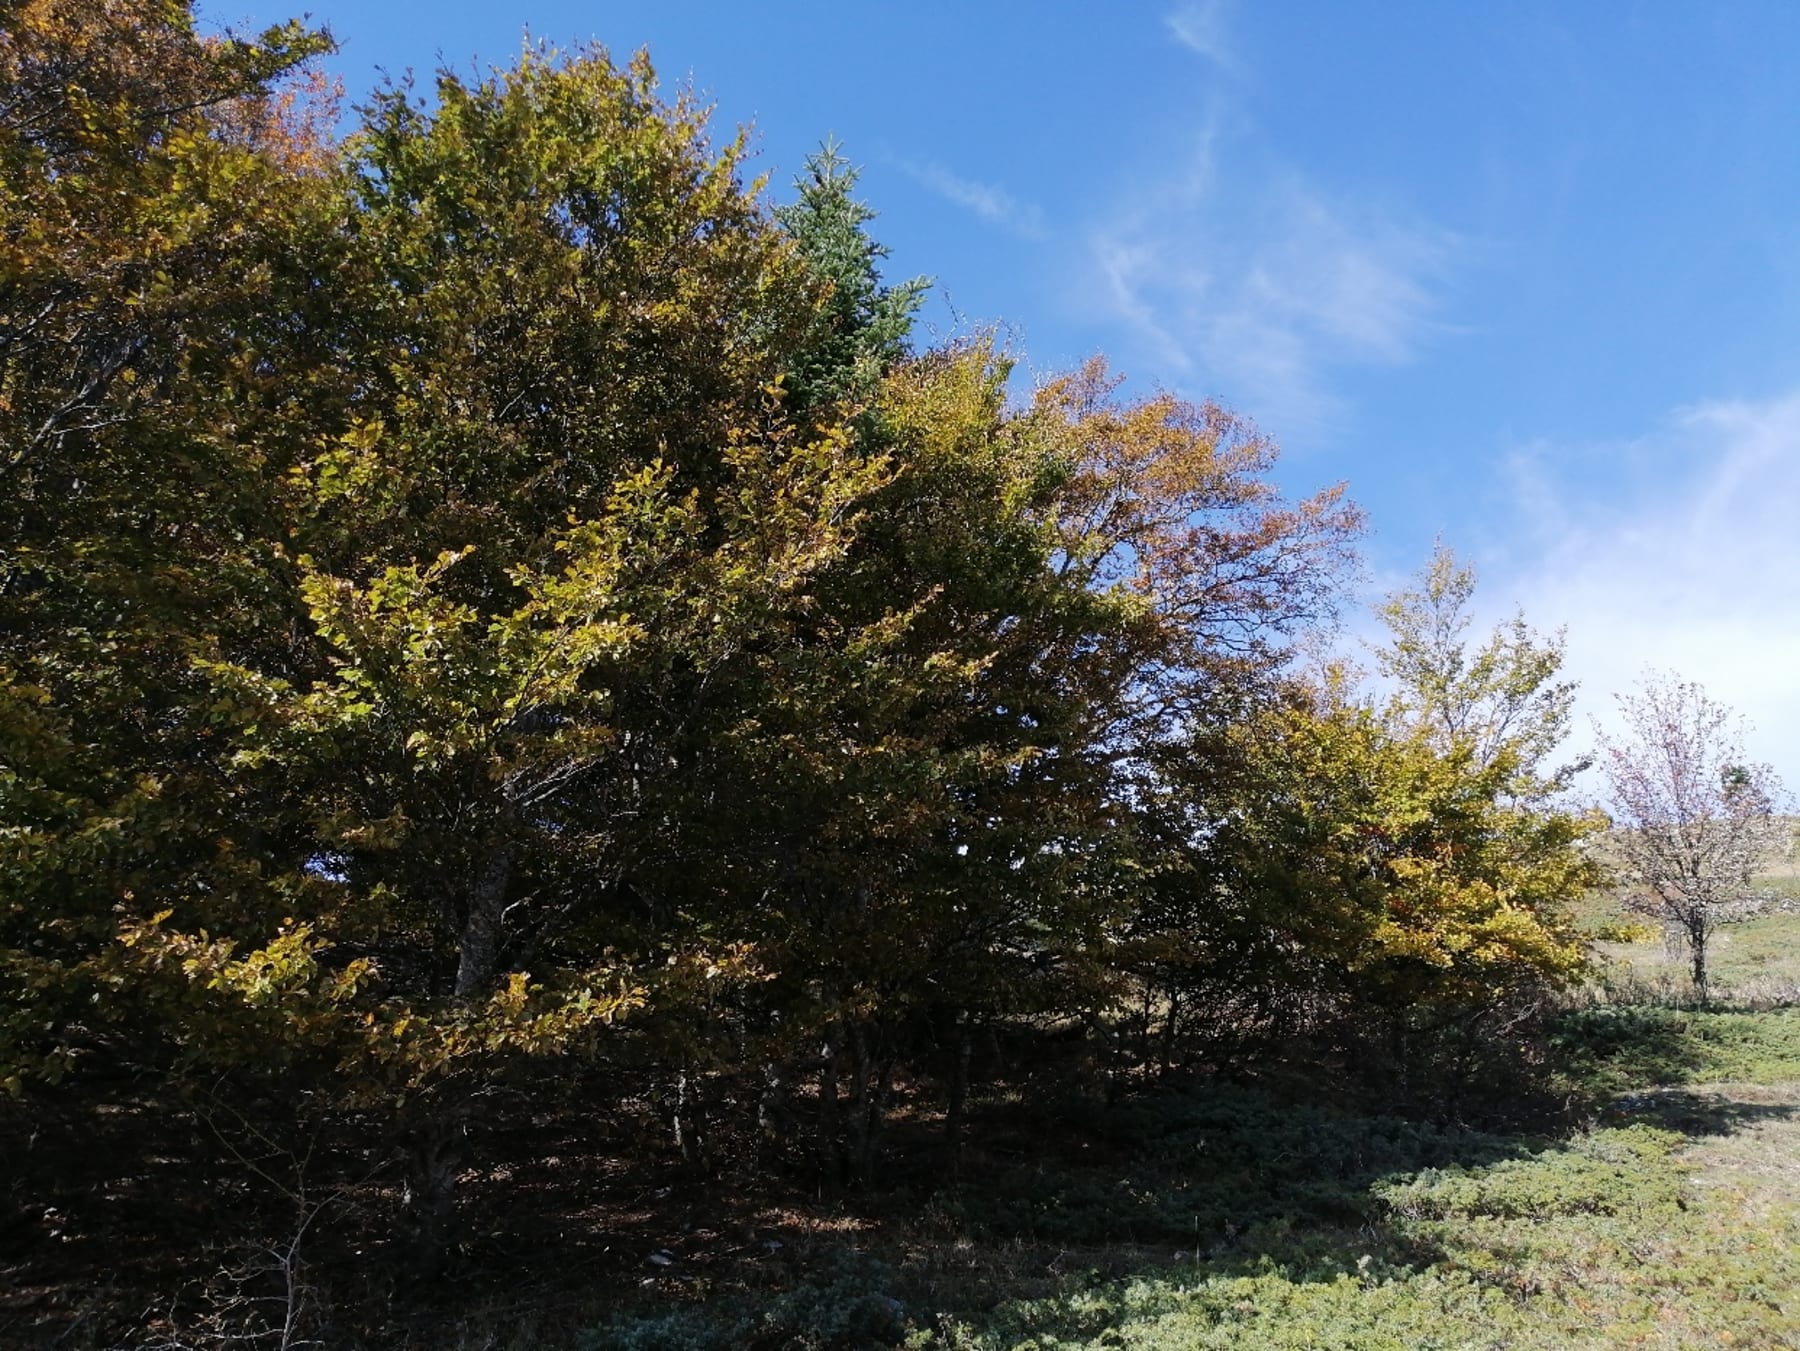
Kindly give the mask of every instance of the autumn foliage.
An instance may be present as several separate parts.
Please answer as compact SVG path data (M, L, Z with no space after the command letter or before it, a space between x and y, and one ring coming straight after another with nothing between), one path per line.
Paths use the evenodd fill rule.
M1177 1061L1222 1066L1301 1034L1405 1046L1530 1001L1581 963L1562 906L1590 875L1576 843L1591 826L1528 791L1544 741L1387 707L1294 663L1295 641L1334 613L1361 521L1339 487L1290 502L1269 481L1275 448L1234 413L1162 394L1133 398L1101 362L1021 392L1005 347L982 333L921 351L909 335L919 287L884 288L847 166L826 154L795 204L777 210L689 97L663 98L648 60L531 51L504 72L380 90L340 138L310 61L329 40L292 24L253 38L202 36L184 5L143 0L38 0L6 9L0 54L0 615L0 1076L16 1095L128 1065L165 1077L227 1072L293 1102L391 1121L422 1250L442 1245L468 1130L497 1086L538 1094L574 1064L671 1084L675 1140L696 1150L697 1101L723 1082L777 1156L842 1186L869 1172L899 1086L942 1106L954 1145L969 1095L970 1041L1004 1028L1071 1029L1093 1041L1114 1084ZM1526 670L1525 703L1556 667Z

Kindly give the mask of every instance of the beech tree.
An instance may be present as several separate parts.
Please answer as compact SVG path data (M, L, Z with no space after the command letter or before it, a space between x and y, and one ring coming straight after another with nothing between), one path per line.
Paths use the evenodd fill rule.
M1574 685L1560 678L1561 638L1541 639L1518 616L1472 650L1468 638L1474 575L1441 546L1417 586L1394 594L1379 610L1391 637L1374 655L1394 687L1382 698L1359 690L1340 668L1309 681L1280 670L1207 719L1195 719L1175 755L1165 749L1137 820L1153 861L1129 950L1162 991L1171 1041L1179 1017L1221 1051L1359 1013L1397 1031L1468 1024L1572 978L1584 960L1566 902L1599 876L1580 846L1600 822L1555 800L1577 766L1545 769L1566 733Z
M1415 585L1392 594L1377 610L1390 636L1375 648L1376 667L1396 685L1388 715L1401 726L1421 728L1442 749L1462 745L1479 765L1509 755L1523 776L1514 789L1523 796L1546 796L1565 788L1590 762L1579 759L1551 768L1543 763L1567 739L1575 695L1575 682L1560 678L1565 646L1561 631L1546 637L1533 632L1520 613L1495 628L1481 645L1472 649L1467 638L1476 579L1473 569L1458 562L1453 552L1441 542Z
M620 1014L738 962L740 950L642 899L645 870L693 799L683 742L743 724L747 711L707 696L746 650L779 650L889 470L822 412L803 424L785 414L779 390L823 294L737 172L740 146L711 147L698 109L658 99L649 65L533 55L485 83L443 78L430 112L403 85L376 95L352 155L301 158L228 102L268 106L276 80L324 43L294 28L251 41L201 39L180 5L30 6L3 49L15 68L5 165L7 452L16 514L6 522L0 968L6 991L2 1077L58 1076L103 1053L243 1066L399 1114L426 1248L447 1214L463 1103L516 1060L579 1050Z
M1747 725L1726 706L1712 699L1698 683L1651 671L1633 692L1617 696L1622 730L1612 735L1596 724L1600 768L1606 782L1614 823L1611 844L1628 879L1642 888L1648 911L1680 931L1688 943L1694 992L1701 1001L1709 999L1708 947L1722 904L1739 896L1783 839L1787 825L1775 815L1784 796L1780 780L1768 764L1751 760L1746 747Z
M223 645L280 663L286 646L268 578L270 550L284 533L267 491L289 465L281 439L262 435L285 400L304 408L315 389L305 360L275 364L324 308L297 254L329 274L338 217L333 189L265 100L277 84L330 45L327 36L290 23L253 36L201 37L184 5L45 0L7 7L0 48L0 472L9 509L0 527L0 1030L0 1079L60 1075L108 1037L128 1033L135 996L102 967L117 951L120 915L136 920L191 885L200 859L237 835L218 710L196 663Z
M1580 843L1601 828L1590 816L1519 800L1511 791L1522 771L1512 751L1483 762L1466 743L1443 747L1426 728L1399 729L1340 678L1316 687L1293 681L1223 725L1196 734L1187 757L1169 767L1159 828L1163 842L1133 937L1132 952L1151 966L1193 1034L1227 1052L1342 1022L1404 1041L1411 1033L1474 1027L1483 1017L1564 984L1583 968L1584 948L1567 902L1599 877Z

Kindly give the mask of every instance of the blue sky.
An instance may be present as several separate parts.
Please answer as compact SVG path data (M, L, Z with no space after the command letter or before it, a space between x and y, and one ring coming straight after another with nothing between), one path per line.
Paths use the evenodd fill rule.
M508 62L529 30L558 45L597 39L619 56L646 45L668 86L691 82L713 105L721 136L745 123L778 198L808 151L833 134L857 163L896 277L931 273L940 289L928 319L940 335L997 320L1010 325L1032 379L1102 351L1140 387L1221 399L1282 444L1281 482L1295 492L1343 479L1370 514L1367 591L1379 595L1420 567L1440 535L1479 570L1486 619L1520 607L1540 629L1567 625L1571 667L1596 715L1649 664L1697 679L1756 723L1752 749L1800 785L1800 201L1800 7L1783 0L1478 6L1406 0L1148 3L701 4L530 0L520 8L313 0L343 47L334 63L354 98L384 70Z

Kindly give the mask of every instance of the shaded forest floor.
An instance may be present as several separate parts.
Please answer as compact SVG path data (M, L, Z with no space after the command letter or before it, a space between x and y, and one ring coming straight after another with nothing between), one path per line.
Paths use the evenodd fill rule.
M122 1082L101 1101L41 1099L0 1116L7 1192L0 1215L0 1345L72 1347L336 1346L670 1348L915 1346L945 1348L1800 1347L1800 1010L1759 999L1702 1011L1646 998L1641 974L1615 968L1614 980L1554 1021L1538 1099L1510 1121L1474 1113L1389 1112L1371 1095L1322 1103L1298 1065L1248 1081L1172 1078L1105 1101L1090 1082L1002 1082L978 1107L958 1175L949 1174L939 1120L922 1105L898 1113L878 1177L840 1200L822 1196L803 1165L700 1169L679 1159L652 1098L587 1111L577 1084L535 1117L522 1096L491 1101L465 1173L460 1235L435 1280L416 1279L391 1225L403 1184L376 1124L338 1117L316 1132L281 1134L229 1094L172 1105ZM718 1158L749 1158L748 1146L719 1139Z

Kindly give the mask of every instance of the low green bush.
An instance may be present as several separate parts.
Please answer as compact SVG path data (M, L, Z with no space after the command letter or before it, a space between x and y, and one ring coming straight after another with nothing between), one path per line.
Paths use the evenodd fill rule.
M1678 1133L1641 1125L1595 1132L1567 1146L1478 1168L1428 1169L1408 1179L1377 1188L1377 1194L1393 1214L1405 1220L1466 1218L1541 1219L1556 1217L1675 1211L1679 1205L1680 1175L1669 1166L1669 1156L1684 1140Z
M1770 1084L1800 1079L1800 1008L1748 1012L1725 1009L1705 1010L1629 1004L1598 1004L1569 1010L1554 1024L1550 1039L1552 1053L1571 1087L1599 1095L1684 1083L1723 1082Z

